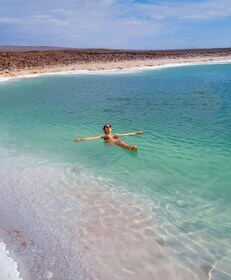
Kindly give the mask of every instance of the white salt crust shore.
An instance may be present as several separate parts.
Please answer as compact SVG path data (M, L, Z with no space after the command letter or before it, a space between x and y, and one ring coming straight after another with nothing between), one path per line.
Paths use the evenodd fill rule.
M2 72L0 75L0 82L7 81L13 78L28 78L46 75L53 75L86 74L107 74L138 72L136 71L151 70L165 68L185 66L196 65L219 64L227 64L231 63L231 55L224 57L219 57L215 56L213 57L194 57L185 59L185 58L166 59L148 60L125 61L113 62L100 62L86 63L66 66L66 65L55 66L51 66L29 69L24 69L9 71Z
M23 280L23 279L19 277L19 274L17 264L9 255L9 251L5 249L7 248L6 247L5 243L1 242L0 243L0 279L9 280Z

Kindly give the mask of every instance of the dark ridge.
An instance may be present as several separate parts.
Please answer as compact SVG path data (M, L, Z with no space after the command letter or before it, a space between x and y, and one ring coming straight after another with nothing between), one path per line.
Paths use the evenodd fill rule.
M0 46L0 51L14 51L19 52L28 51L32 51L49 50L55 50L68 49L66 48L60 47L44 46Z

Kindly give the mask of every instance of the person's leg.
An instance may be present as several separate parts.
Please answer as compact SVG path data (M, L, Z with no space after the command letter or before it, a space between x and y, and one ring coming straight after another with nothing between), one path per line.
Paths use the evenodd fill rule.
M135 146L131 146L126 143L122 141L116 141L115 143L116 145L129 150L136 151L139 149Z

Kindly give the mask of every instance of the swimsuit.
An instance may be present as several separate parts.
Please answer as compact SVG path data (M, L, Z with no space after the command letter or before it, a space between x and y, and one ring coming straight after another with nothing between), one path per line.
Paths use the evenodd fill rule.
M105 135L103 139L106 141L107 140L111 140L118 139L120 138L116 135L112 135L112 136Z

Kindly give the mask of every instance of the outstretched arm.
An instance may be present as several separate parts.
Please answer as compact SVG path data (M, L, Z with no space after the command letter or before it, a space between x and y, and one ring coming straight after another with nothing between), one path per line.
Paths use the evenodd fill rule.
M90 137L84 138L77 138L72 141L76 142L90 140L94 140L103 138L103 135L99 135L99 136Z
M128 136L133 135L142 134L145 132L141 131L135 131L137 132L133 132L121 134L115 134L118 136Z

